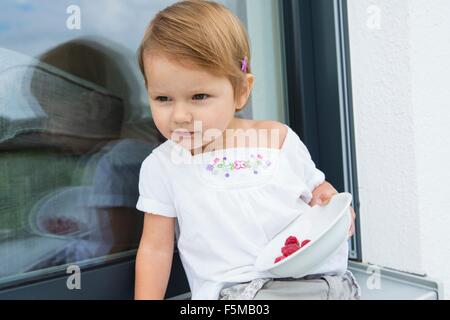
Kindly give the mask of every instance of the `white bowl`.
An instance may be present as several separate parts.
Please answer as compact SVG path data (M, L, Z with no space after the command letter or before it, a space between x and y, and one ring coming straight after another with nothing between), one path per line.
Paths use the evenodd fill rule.
M341 193L332 197L330 201L327 205L310 207L273 238L260 252L255 263L256 270L268 272L276 277L288 277L299 278L307 275L324 261L340 247L348 238L348 234L352 219L350 209L352 198L351 193ZM281 250L289 236L296 236L300 243L306 239L310 239L310 242L289 256L274 264L275 258L282 255Z

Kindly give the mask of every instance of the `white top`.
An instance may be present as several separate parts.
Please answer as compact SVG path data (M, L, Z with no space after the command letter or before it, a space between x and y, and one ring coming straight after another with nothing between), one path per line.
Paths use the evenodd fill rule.
M281 149L253 147L238 147L212 151L192 156L190 152L169 139L151 152L141 165L139 187L140 195L136 206L138 210L169 217L176 217L178 222L177 243L180 256L190 287L193 300L202 299L218 299L221 289L242 282L246 282L259 278L274 276L265 272L256 271L254 264L259 251L281 230L302 213L303 209L312 198L312 191L325 180L325 176L315 165L306 147L295 132L287 124L288 132ZM348 245L346 241L339 250L312 273L343 274L347 268Z

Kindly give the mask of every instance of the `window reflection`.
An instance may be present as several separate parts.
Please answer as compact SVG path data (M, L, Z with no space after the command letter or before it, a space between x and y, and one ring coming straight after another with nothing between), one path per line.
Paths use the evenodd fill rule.
M109 255L137 248L142 228L143 216L135 207L138 197L138 182L141 163L164 139L157 130L150 118L149 106L142 102L145 89L129 57L134 57L134 51L111 40L98 36L84 36L63 42L35 57L9 48L0 48L0 284L7 282L10 277L40 270L44 273L47 268Z

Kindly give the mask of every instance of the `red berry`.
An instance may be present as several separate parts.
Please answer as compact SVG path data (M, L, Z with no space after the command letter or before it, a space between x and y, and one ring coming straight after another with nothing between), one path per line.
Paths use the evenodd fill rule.
M299 243L298 239L294 236L290 236L286 239L285 244L285 245L294 244L300 245L299 244Z
M276 258L274 263L276 263L284 259L286 257L284 256L280 256Z
M289 256L295 252L299 249L300 249L300 246L296 244L291 244L284 246L281 250L281 251L285 257Z
M302 240L301 247L302 247L309 243L311 240L307 239L303 241Z

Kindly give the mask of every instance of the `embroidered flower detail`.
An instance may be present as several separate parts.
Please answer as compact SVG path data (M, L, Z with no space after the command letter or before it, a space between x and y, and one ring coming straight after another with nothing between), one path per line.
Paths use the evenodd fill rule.
M206 166L206 170L210 172L214 175L217 175L221 173L227 178L229 178L232 172L239 170L252 170L254 174L258 174L261 168L265 169L269 167L272 163L268 160L264 160L264 158L261 154L257 154L256 157L252 154L249 160L243 160L227 161L227 157L223 157L221 161L219 158L214 158L212 162Z
M234 164L234 169L239 170L237 169L242 169L246 168L246 162L245 162L241 160L239 161L235 161Z

